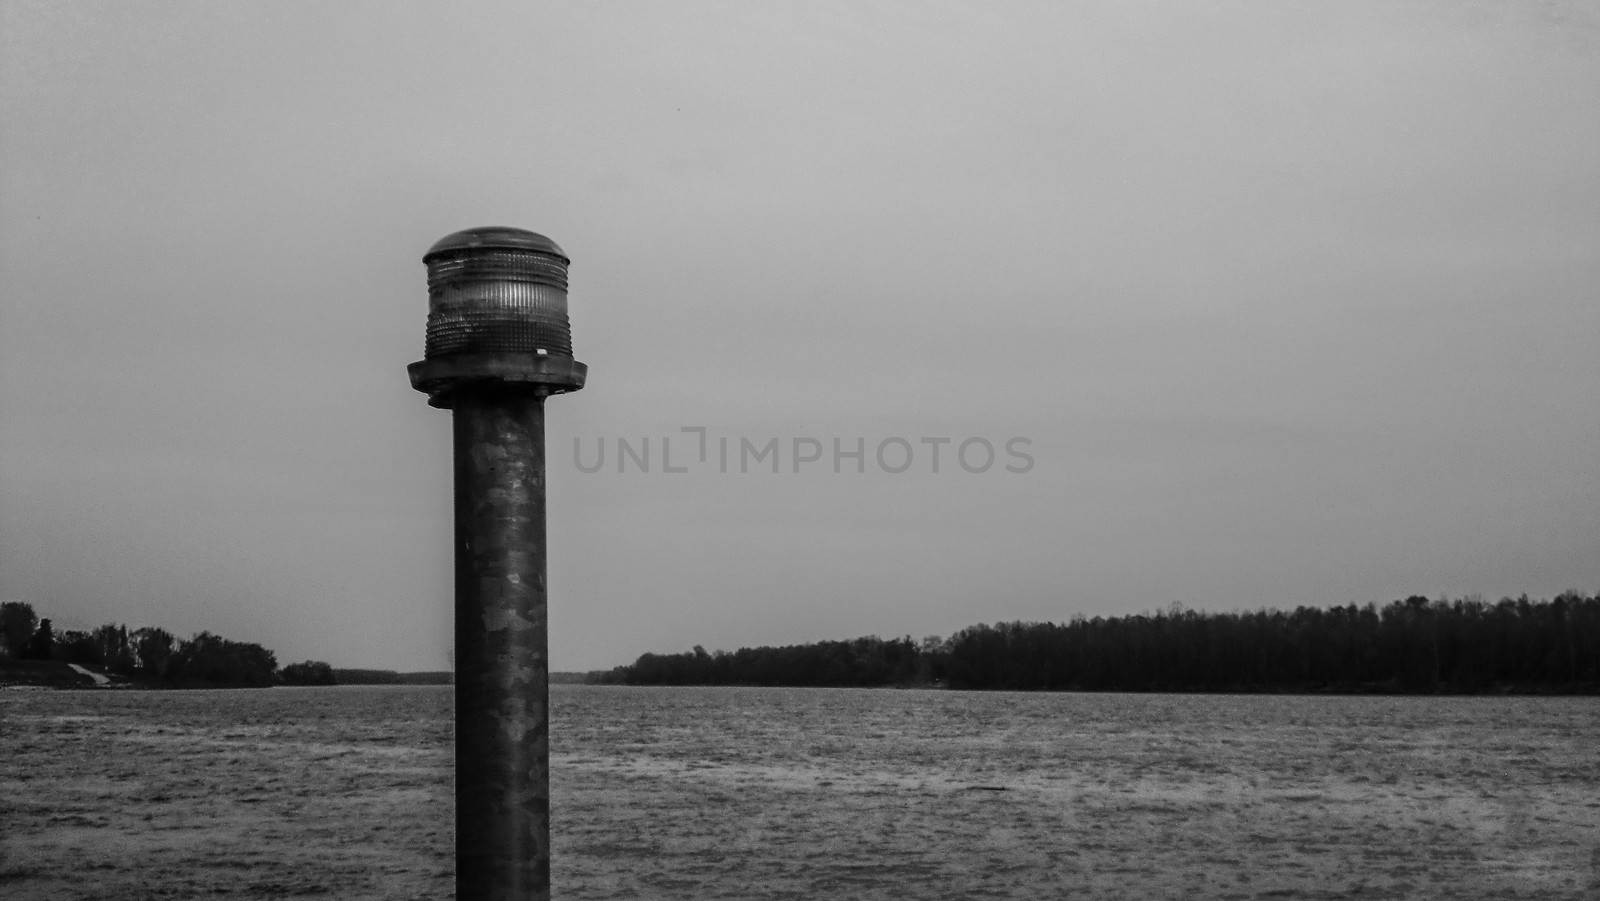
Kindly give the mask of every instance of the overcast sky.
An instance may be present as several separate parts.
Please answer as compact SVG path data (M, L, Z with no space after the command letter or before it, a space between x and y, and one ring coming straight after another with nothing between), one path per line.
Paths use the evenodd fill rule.
M406 669L444 668L452 637L450 418L409 387L404 366L422 356L426 248L461 227L508 224L550 235L570 255L575 355L591 367L587 389L548 402L552 667L583 670L631 662L639 653L951 631L979 622L1142 612L1178 603L1205 610L1600 589L1600 15L1592 3L758 3L0 2L0 599L25 600L64 628L125 621L262 643L280 660ZM740 444L776 441L779 462L741 466ZM617 439L650 453L617 471Z

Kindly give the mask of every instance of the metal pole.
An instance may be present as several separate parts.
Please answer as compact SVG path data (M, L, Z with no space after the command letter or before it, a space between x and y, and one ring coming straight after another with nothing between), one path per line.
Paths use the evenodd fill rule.
M544 398L583 387L588 367L572 358L566 303L568 257L548 238L514 228L479 228L447 235L423 257L429 271L430 308L425 359L408 367L413 386L428 393L430 405L453 410L455 519L457 898L461 901L547 901L549 895L548 669L544 436Z
M543 899L549 898L548 694L543 397L533 392L491 391L463 392L454 405L456 608L457 897L461 899Z

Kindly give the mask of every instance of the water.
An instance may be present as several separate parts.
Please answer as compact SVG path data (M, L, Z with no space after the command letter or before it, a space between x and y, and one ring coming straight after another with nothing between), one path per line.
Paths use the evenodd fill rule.
M956 692L553 686L553 892L558 899L1043 898L1600 898L1600 701L1578 698L1384 698L966 693ZM453 881L449 688L349 687L228 692L0 692L0 896L7 898L449 898Z

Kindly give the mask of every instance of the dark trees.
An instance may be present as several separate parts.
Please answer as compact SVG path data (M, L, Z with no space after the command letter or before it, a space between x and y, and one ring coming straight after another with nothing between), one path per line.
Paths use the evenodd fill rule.
M916 683L929 670L919 658L919 648L909 637L887 640L873 636L846 641L827 641L814 644L777 647L744 648L732 653L721 651L712 654L697 646L692 652L673 655L644 654L630 667L620 667L598 680L631 684L817 686L872 686Z
M1180 609L1122 617L1075 618L1065 624L1012 622L968 627L946 641L866 638L804 645L665 655L647 654L597 680L635 684L873 685L946 683L955 688L1028 690L1441 692L1528 691L1600 692L1600 597L1568 592L1548 602L1506 599L1491 607L1476 597L1449 602L1414 596L1388 604L1204 614Z
M273 653L255 644L231 641L204 631L179 645L169 665L169 677L183 682L199 682L243 686L265 686L273 684L277 666Z
M98 665L103 662L98 647L91 633L75 630L68 630L61 633L55 640L52 658L63 662L90 665Z
M20 658L24 655L38 625L38 619L31 605L23 602L9 601L0 604L0 651L11 657Z
M163 679L168 675L176 648L176 642L173 636L163 629L152 627L145 627L137 630L132 634L131 641L132 649L137 661L137 666L147 674Z
M271 686L282 679L293 684L336 684L334 672L327 663L309 661L286 668L286 677L279 674L274 653L256 644L228 640L209 632L202 632L183 642L164 629L149 626L131 631L125 625L108 623L89 631L69 630L57 633L50 618L38 619L31 605L20 602L0 603L0 656L98 666L116 674L133 677L143 682L191 687L216 686Z
M104 624L92 632L92 639L103 665L110 671L125 675L132 673L135 666L135 654L130 635L126 626L117 624Z
M289 685L333 685L338 683L332 668L328 663L317 661L305 661L305 662L287 665L280 672L282 683Z
M45 618L40 620L38 625L22 654L24 658L43 660L51 660L54 654L56 641L51 620Z

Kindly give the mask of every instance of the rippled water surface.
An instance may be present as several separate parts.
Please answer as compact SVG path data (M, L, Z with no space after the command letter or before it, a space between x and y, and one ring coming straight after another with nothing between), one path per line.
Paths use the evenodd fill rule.
M1551 698L1375 698L1049 694L553 686L553 894L562 899L1060 898L1600 898L1600 700ZM452 896L451 698L448 687L350 687L226 692L0 691L0 898L443 898Z

